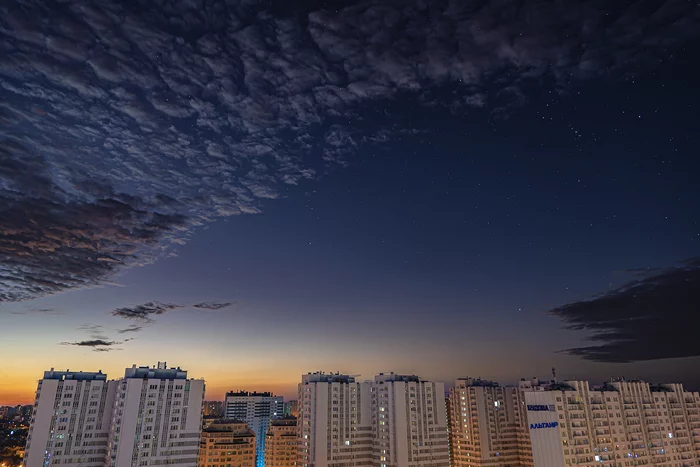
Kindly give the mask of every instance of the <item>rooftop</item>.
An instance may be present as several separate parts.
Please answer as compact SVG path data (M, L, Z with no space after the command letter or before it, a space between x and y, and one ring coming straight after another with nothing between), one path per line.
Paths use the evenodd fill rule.
M167 368L166 362L158 362L157 366L150 367L146 366L137 367L135 364L130 368L126 368L124 379L187 379L187 371L183 370L179 367L175 368Z
M57 371L52 368L49 371L45 371L43 379L48 380L63 380L90 381L106 381L107 375L101 372L101 369L97 372L92 372L72 371L68 370L62 371Z
M226 393L226 397L278 397L269 392L258 392L252 391L254 392L244 391L231 391Z
M302 382L305 383L323 382L328 383L355 383L355 377L351 375L346 375L338 373L326 373L319 371L320 372L309 373L305 375L302 375Z
M380 383L385 382L409 382L420 383L421 379L415 375L402 375L391 372L387 374L381 373L375 376L375 381Z

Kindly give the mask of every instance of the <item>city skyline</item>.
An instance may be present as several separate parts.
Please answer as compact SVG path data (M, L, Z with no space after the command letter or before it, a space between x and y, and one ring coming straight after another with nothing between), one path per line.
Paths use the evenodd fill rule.
M188 367L188 372L194 380L205 380L205 387L204 402L222 402L223 415L219 418L227 419L225 408L227 394L239 394L248 392L255 396L261 396L270 393L270 397L283 397L285 403L292 401L297 402L299 380L308 375L320 374L331 376L335 374L344 375L351 375L358 383L374 381L376 375L409 375L432 380L444 384L446 394L455 387L455 382L466 380L493 382L497 383L501 388L510 387L516 388L524 382L538 381L543 384L553 381L565 382L570 381L588 381L592 384L601 385L614 381L639 381L651 384L681 384L691 391L696 391L700 389L688 384L683 380L649 380L619 375L609 375L601 379L593 380L578 378L574 375L562 374L554 368L550 369L550 374L524 376L511 380L495 379L482 375L462 375L450 380L436 380L425 376L427 372L396 371L392 369L363 373L335 370L331 371L317 370L311 370L297 375L296 381L291 387L279 386L283 389L276 391L270 389L273 385L253 389L251 385L225 389L221 393L211 391L205 377L199 376ZM121 376L110 377L110 373L100 368L91 368L71 369L51 368L51 372L85 372L100 373L107 376L107 381L114 381L119 380ZM0 406L26 406L31 404L35 397L36 384L34 384L30 399L26 402L10 403L0 403ZM122 371L114 373L118 375L123 374L125 365L121 365ZM137 363L135 367L146 368ZM41 374L36 380L41 380ZM154 369L157 365L151 365ZM163 361L164 365L168 362Z
M431 1L408 0L210 1L174 0L170 2L10 0L0 7L0 334L0 405L31 402L38 378L46 368L98 370L117 376L127 364L168 360L207 380L208 398L241 389L292 396L300 374L318 370L368 375L391 371L447 382L470 375L508 383L557 371L561 379L603 381L612 374L649 381L680 381L690 388L700 388L700 343L694 334L700 323L700 157L700 64L700 4L683 0Z

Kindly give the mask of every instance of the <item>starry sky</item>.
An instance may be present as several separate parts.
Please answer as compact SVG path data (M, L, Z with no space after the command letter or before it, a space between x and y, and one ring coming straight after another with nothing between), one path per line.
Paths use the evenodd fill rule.
M681 382L699 389L700 341L696 336L700 318L700 156L700 3L686 0L591 1L567 0L291 2L246 0L90 1L11 0L0 5L0 345L0 404L29 403L43 370L54 367L122 375L124 367L166 361L207 380L207 397L215 400L231 389L268 390L292 397L301 374L322 369L370 376L381 371L407 372L447 382L468 375L515 383L520 377L548 377L555 366L559 377L602 381L612 376Z

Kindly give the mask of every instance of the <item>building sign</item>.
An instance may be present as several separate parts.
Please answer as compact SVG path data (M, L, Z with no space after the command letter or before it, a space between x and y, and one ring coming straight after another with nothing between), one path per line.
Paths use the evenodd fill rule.
M550 428L554 428L558 427L558 422L553 422L533 423L530 424L530 429Z
M527 405L527 410L530 411L555 411L555 409L554 405Z

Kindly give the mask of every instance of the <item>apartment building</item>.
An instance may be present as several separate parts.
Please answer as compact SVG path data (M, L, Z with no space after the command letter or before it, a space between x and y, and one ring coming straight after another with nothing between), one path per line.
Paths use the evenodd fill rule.
M34 413L31 420L24 461L25 467L48 467L52 465L94 467L126 467L176 464L180 467L196 467L200 433L204 380L187 379L187 372L178 368L167 368L166 364L159 362L157 367L134 367L126 369L124 379L107 381L107 375L101 372L46 371L38 384Z
M180 467L196 467L202 416L202 405L204 394L204 380L187 379L187 372L179 368L168 368L166 364L159 362L157 367L138 367L126 368L124 378L118 381L115 401L112 414L109 449L109 467L176 464Z
M43 377L38 383L33 413L31 418L23 462L25 467L42 467L59 464L63 466L103 467L107 460L108 441L110 434L111 411L116 393L116 382L107 381L107 375L101 372L63 371L56 371L52 368L44 373Z
M681 384L650 385L646 382L617 379L592 389L587 381L570 381L550 386L541 391L524 392L535 466L563 465L594 466L615 466L620 467L646 465L673 467L687 467L700 465L700 393L685 391Z
M305 467L366 467L372 465L373 446L372 435L371 396L372 382L357 382L353 376L317 372L304 375L298 387L298 404L299 408L298 429L298 465Z
M416 376L400 375L392 373L377 375L373 381L357 382L353 376L319 373L303 375L299 390L299 465L306 467L368 467L450 467L449 451L443 383L424 381Z
M502 386L495 382L474 378L461 378L455 381L455 387L450 390L449 402L452 461L452 467L475 467L479 466L506 467L531 467L533 464L523 391L531 390L531 386Z
M210 422L207 427L203 429L201 434L198 467L254 467L256 458L256 439L255 434L245 422L235 420L222 419Z
M267 435L265 455L265 467L293 467L297 465L297 419L291 415L286 417L271 420Z
M372 395L373 437L373 465L377 467L450 467L446 414L444 402L444 383L425 381L414 375L400 375L392 373L375 375Z
M270 424L270 420L283 415L284 407L284 398L281 396L276 396L269 392L255 392L239 391L226 393L224 408L226 418L245 421L256 436L256 467L264 467L266 435Z

